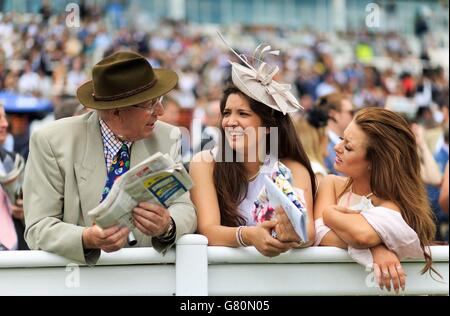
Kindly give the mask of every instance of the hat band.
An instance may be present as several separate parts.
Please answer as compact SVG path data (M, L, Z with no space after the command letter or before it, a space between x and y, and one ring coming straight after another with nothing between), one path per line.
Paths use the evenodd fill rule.
M152 87L156 84L157 80L155 77L152 81L145 85L132 90L128 91L118 94L110 96L101 96L97 95L94 93L92 93L92 97L97 101L113 101L125 98L134 95L151 88Z

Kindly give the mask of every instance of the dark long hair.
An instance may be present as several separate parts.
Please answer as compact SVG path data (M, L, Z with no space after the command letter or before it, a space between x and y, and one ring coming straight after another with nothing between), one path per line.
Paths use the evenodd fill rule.
M224 92L220 105L221 113L223 113L225 108L228 97L232 94L238 94L248 100L250 107L260 118L264 127L278 127L278 159L283 159L288 158L300 163L307 169L311 179L313 197L316 190L315 176L310 164L310 162L297 136L295 128L289 115L285 115L255 100L250 98L234 86L230 85ZM218 150L221 157L221 162L216 161L213 174L214 182L218 197L219 206L221 215L221 225L235 227L233 226L245 225L245 220L238 212L238 206L247 195L248 181L245 168L244 163L240 162L227 162L225 158L225 150ZM221 128L221 149L224 149L227 144L223 128ZM270 135L266 135L266 153L270 153Z
M418 235L426 262L425 268L421 272L432 271L438 274L432 267L432 260L429 248L434 238L436 229L433 219L433 213L430 206L420 172L420 162L415 137L406 120L400 115L394 112L378 108L371 107L360 110L353 120L368 138L366 158L370 163L371 167L370 185L373 193L381 199L391 201L398 205L402 216L406 222ZM351 178L345 188L343 193L349 189L352 183Z

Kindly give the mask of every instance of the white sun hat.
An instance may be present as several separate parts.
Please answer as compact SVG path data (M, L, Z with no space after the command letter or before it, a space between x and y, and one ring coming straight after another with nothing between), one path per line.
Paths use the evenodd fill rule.
M264 104L284 114L298 111L303 108L291 92L291 85L276 82L273 78L279 71L279 67L267 64L263 61L265 54L279 55L279 50L272 50L271 46L267 44L260 44L254 51L253 57L248 58L244 55L238 54L226 41L222 35L218 32L219 36L231 51L242 61L244 65L235 62L229 61L232 67L232 79L233 83L238 89L251 98Z

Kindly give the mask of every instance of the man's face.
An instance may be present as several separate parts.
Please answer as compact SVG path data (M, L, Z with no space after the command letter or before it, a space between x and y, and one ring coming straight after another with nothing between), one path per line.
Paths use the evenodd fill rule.
M336 113L335 117L340 130L343 132L348 126L349 125L353 118L353 107L352 103L348 100L347 99L343 99L341 103L341 111Z
M6 139L8 132L8 126L9 126L4 109L1 105L0 107L0 144L3 144L6 140Z
M151 135L158 117L164 114L164 109L161 103L161 99L159 98L144 102L140 104L128 107L123 109L119 109L117 115L117 133L126 140L131 141L136 141L147 138Z

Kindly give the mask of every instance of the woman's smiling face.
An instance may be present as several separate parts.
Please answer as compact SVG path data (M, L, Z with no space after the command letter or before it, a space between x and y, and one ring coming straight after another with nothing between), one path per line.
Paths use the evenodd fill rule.
M266 134L261 131L262 123L261 119L251 108L247 99L240 94L234 93L229 95L224 109L222 115L222 127L224 130L226 139L230 147L237 152L242 153L247 152L250 150L257 150L259 141L263 139Z

